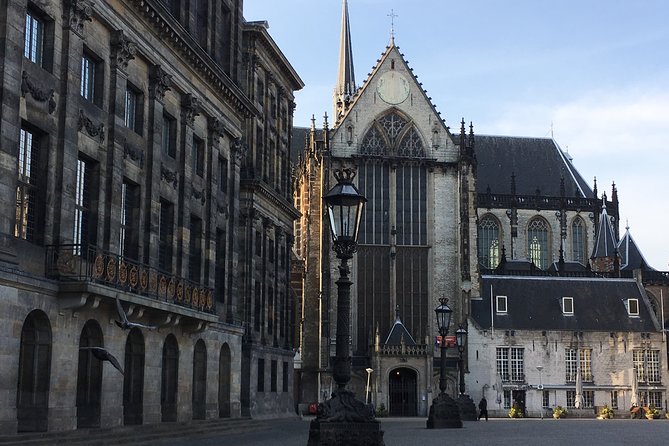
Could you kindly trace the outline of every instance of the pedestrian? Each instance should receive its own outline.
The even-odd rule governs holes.
[[[483,416],[484,417],[487,422],[488,420],[487,401],[485,397],[486,396],[483,396],[480,401],[478,405],[479,409],[479,415],[478,419],[480,420]]]

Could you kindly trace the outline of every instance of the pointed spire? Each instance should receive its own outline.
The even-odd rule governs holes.
[[[347,0],[343,0],[342,5],[342,13],[339,60],[338,78],[334,96],[335,122],[344,111],[351,97],[356,91],[352,50],[349,21]]]
[[[594,198],[598,198],[597,181],[596,177],[594,177],[593,195]]]

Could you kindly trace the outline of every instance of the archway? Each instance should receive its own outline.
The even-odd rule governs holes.
[[[398,368],[391,371],[389,377],[389,412],[390,416],[417,416],[417,375],[416,371],[406,368]]]
[[[128,335],[125,348],[125,357],[123,399],[124,408],[123,412],[125,425],[134,425],[143,423],[143,391],[145,350],[144,345],[144,339],[141,331],[137,328],[132,328]]]
[[[230,384],[231,362],[231,356],[230,349],[227,343],[224,343],[220,350],[219,363],[219,384],[218,395],[219,417],[223,418],[230,417]]]
[[[173,334],[169,334],[166,338],[163,346],[162,357],[161,403],[161,420],[165,422],[177,420],[177,400],[178,378],[178,372],[179,350],[177,340]]]
[[[77,428],[100,427],[102,375],[103,362],[94,357],[91,350],[84,350],[80,349],[78,355],[77,396],[76,395],[77,418]],[[94,320],[88,320],[82,330],[80,336],[79,347],[103,347],[103,336],[102,331],[98,322]]]
[[[50,379],[51,351],[52,338],[50,325],[47,315],[40,310],[33,310],[25,319],[21,333],[17,395],[17,412],[18,432],[46,431],[48,427],[48,403]]]
[[[206,369],[207,355],[204,340],[200,339],[195,344],[193,359],[193,374],[192,397],[192,401],[193,419],[205,419],[206,413]]]

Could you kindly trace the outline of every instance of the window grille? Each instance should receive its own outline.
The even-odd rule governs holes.
[[[80,90],[81,96],[90,101],[94,100],[96,93],[95,88],[96,62],[93,58],[86,54],[82,55],[81,74],[81,88]]]
[[[42,66],[43,61],[44,35],[44,23],[33,11],[28,10],[26,16],[24,45],[24,55],[27,59],[36,64]]]
[[[489,215],[484,217],[479,221],[478,234],[478,252],[479,262],[483,267],[491,269],[497,267],[500,261],[499,252],[499,225],[496,219]]]

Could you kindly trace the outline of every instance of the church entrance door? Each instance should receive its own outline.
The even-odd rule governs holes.
[[[389,412],[390,416],[417,416],[417,373],[413,370],[406,368],[399,368],[391,371],[389,377]]]

